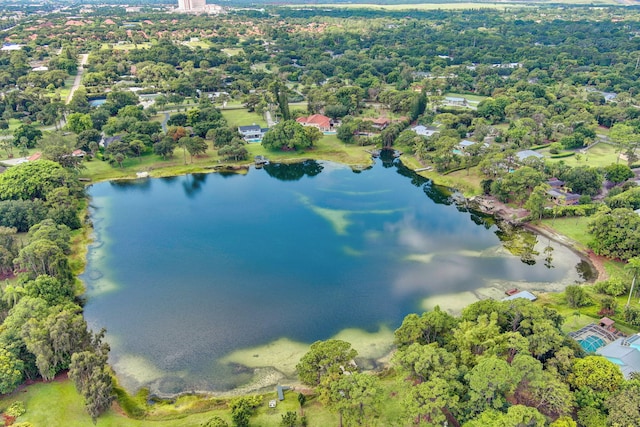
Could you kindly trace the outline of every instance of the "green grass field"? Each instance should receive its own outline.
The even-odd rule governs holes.
[[[465,98],[470,106],[477,107],[478,104],[482,101],[488,97],[483,96],[467,94],[455,93],[447,93],[443,96],[448,97],[454,97]]]
[[[0,399],[0,411],[19,399],[24,403],[27,411],[15,422],[31,422],[34,426],[61,427],[90,427],[94,425],[91,419],[85,412],[82,398],[76,391],[72,381],[63,379],[45,383],[32,384]],[[214,416],[219,416],[231,425],[230,413],[224,400],[217,398],[209,398],[186,395],[176,399],[175,403],[159,403],[147,407],[147,416],[139,420],[128,418],[117,405],[98,418],[97,425],[104,427],[199,427]],[[250,420],[251,426],[276,427],[281,425],[282,415],[289,411],[299,413],[300,408],[295,390],[285,392],[285,400],[277,402],[276,408],[268,408],[268,401],[276,398],[275,390],[262,395],[262,402]],[[399,379],[393,375],[382,378],[382,384],[384,396],[379,420],[369,425],[376,426],[399,425],[398,420],[402,419],[401,394],[396,394]],[[309,396],[303,410],[311,426],[329,426],[338,425],[338,415],[329,411],[314,396]]]
[[[193,48],[199,47],[205,50],[210,49],[212,45],[208,42],[204,40],[196,40],[198,41],[193,41],[183,42],[184,45]]]
[[[241,48],[223,48],[225,49],[221,49],[224,53],[231,57],[231,56],[235,56],[243,52],[243,49]]]
[[[231,127],[246,126],[255,124],[263,127],[267,127],[267,123],[262,115],[254,112],[249,112],[243,108],[238,108],[230,109],[228,105],[227,108],[221,110],[223,115]]]
[[[619,154],[613,145],[605,143],[598,143],[583,154],[578,157],[574,156],[556,159],[550,158],[549,147],[539,151],[546,156],[548,161],[555,162],[562,161],[566,164],[572,167],[580,166],[601,167],[607,166],[616,162]]]
[[[588,224],[591,220],[591,218],[585,217],[572,217],[568,218],[562,217],[564,218],[548,219],[542,219],[542,224],[557,231],[559,233],[566,236],[579,243],[583,248],[587,248],[590,241],[592,240],[592,236],[588,232]]]

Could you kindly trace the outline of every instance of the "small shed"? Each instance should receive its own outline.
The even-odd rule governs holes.
[[[613,328],[614,323],[615,325],[615,321],[607,317],[604,317],[600,319],[599,324],[602,327],[608,330],[614,329]]]

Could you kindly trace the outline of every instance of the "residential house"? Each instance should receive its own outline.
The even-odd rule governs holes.
[[[547,181],[547,184],[553,189],[561,189],[564,185],[564,181],[562,181],[554,177]]]
[[[27,157],[27,161],[32,162],[40,159],[41,157],[42,159],[42,154],[41,152],[37,152],[31,155],[32,156]]]
[[[115,135],[117,136],[113,136],[109,137],[103,136],[99,144],[101,146],[105,148],[106,149],[111,144],[115,142],[118,142],[122,140],[122,135]]]
[[[578,204],[580,198],[580,194],[577,194],[556,189],[551,189],[546,192],[550,197],[556,204],[569,205],[573,205]]]
[[[629,379],[634,372],[640,372],[640,334],[636,334],[628,337],[619,338],[611,343],[596,350],[597,354],[602,356],[618,366],[622,372],[625,378]]]
[[[540,159],[544,157],[543,155],[535,151],[531,150],[524,150],[516,153],[516,158],[517,156],[518,161],[522,162],[528,159],[534,157],[532,158]]]
[[[391,120],[390,120],[386,118],[378,118],[374,119],[370,118],[365,118],[365,120],[369,121],[372,123],[372,127],[377,130],[383,130],[391,124]]]
[[[316,114],[306,117],[300,117],[295,120],[304,126],[312,126],[318,128],[322,132],[328,132],[334,130],[334,124],[332,120],[328,117],[320,114]]]
[[[439,133],[439,130],[435,127],[429,127],[421,125],[418,125],[411,128],[412,132],[413,131],[418,135],[423,136],[430,137],[437,133]]]
[[[239,126],[238,131],[241,135],[244,140],[248,142],[256,142],[256,140],[261,140],[268,129],[269,128],[262,128],[256,124],[248,126]]]
[[[460,97],[456,97],[446,96],[444,99],[444,103],[448,105],[455,106],[467,106],[468,102],[466,98]]]
[[[475,145],[479,143],[478,142],[464,139],[456,146],[456,149],[463,153],[467,154],[469,153],[466,153],[469,148],[470,147]],[[482,145],[482,149],[484,149],[489,148],[489,144],[483,142]]]

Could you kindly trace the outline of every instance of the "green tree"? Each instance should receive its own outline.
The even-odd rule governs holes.
[[[579,194],[593,196],[599,193],[602,187],[603,178],[598,169],[585,166],[581,166],[572,168],[565,172],[562,176],[566,186],[572,189],[572,191]]]
[[[93,123],[90,115],[81,113],[71,113],[67,118],[67,128],[71,131],[79,135],[81,132],[93,129]]]
[[[410,388],[408,393],[403,402],[404,413],[418,426],[423,418],[430,425],[442,425],[447,419],[447,413],[455,411],[459,403],[459,398],[457,394],[457,387],[450,381],[434,376],[434,378]]]
[[[604,167],[605,174],[605,178],[609,181],[615,184],[621,183],[634,176],[633,172],[629,166],[621,164],[612,164]]]
[[[416,342],[420,344],[425,344],[437,342],[441,345],[446,344],[451,337],[451,332],[457,324],[457,320],[452,316],[440,309],[440,306],[435,306],[432,311],[424,312],[420,317],[416,314],[412,313],[405,317],[402,324],[394,333],[396,345],[400,348],[410,345]]]
[[[160,156],[164,159],[172,156],[177,144],[175,142],[171,137],[167,136],[157,142],[153,145],[153,149],[154,153]]]
[[[297,416],[296,412],[290,411],[288,411],[284,414],[282,414],[282,419],[280,423],[280,426],[285,427],[296,427],[297,421]]]
[[[328,383],[324,383],[321,398],[330,408],[338,413],[340,417],[340,427],[344,422],[347,426],[352,425],[362,425],[378,415],[383,396],[383,391],[378,378],[372,375],[356,372],[349,375],[343,375],[336,379],[328,379]]]
[[[573,372],[569,377],[569,381],[572,386],[577,389],[585,387],[597,392],[606,392],[610,393],[616,391],[623,382],[623,377],[619,367],[602,356],[588,356],[581,359],[576,359],[573,366]]]
[[[18,147],[24,140],[27,148],[34,148],[43,135],[41,131],[34,126],[30,124],[23,124],[15,130],[13,134],[13,142],[14,146]]]
[[[640,380],[633,380],[624,384],[620,390],[606,399],[605,404],[608,410],[608,421],[610,426],[636,426],[640,425]]]
[[[249,420],[256,408],[260,404],[260,399],[256,396],[251,397],[247,396],[243,396],[232,400],[229,405],[231,412],[232,421],[235,427],[247,427],[249,424]]]
[[[629,294],[629,297],[626,304],[627,308],[629,306],[635,285],[637,277],[640,272],[640,257],[633,257],[629,259],[625,268],[632,273],[632,281]]]
[[[72,355],[68,373],[69,377],[74,383],[79,393],[83,396],[86,410],[92,418],[95,423],[99,415],[109,408],[114,398],[113,389],[113,380],[107,362],[109,346],[102,342],[105,331],[103,330],[93,337],[89,350],[78,352]]]
[[[439,348],[437,343],[422,345],[418,343],[414,343],[407,347],[396,352],[394,356],[394,363],[397,364],[407,372],[411,378],[423,382],[429,380],[433,374],[437,377],[451,382],[460,376],[455,356],[443,348]]]
[[[578,427],[577,423],[569,416],[564,416],[557,419],[548,426],[552,427]]]
[[[286,120],[279,123],[272,128],[264,136],[262,140],[262,146],[269,149],[273,149],[294,150],[300,148],[312,147],[313,142],[303,126],[295,121],[291,120]]]
[[[0,200],[17,199],[39,199],[46,200],[49,193],[57,188],[66,186],[75,191],[79,186],[77,179],[73,177],[59,164],[55,162],[47,160],[40,160],[36,162],[27,162],[11,168],[0,175]]]
[[[551,187],[547,184],[540,184],[534,188],[526,202],[524,206],[530,212],[529,217],[541,220],[545,209],[545,205],[547,201],[547,192]]]
[[[217,416],[215,416],[207,421],[200,426],[203,427],[228,427],[228,423],[221,418]]]
[[[633,210],[625,208],[617,208],[612,210],[607,208],[601,208],[593,217],[592,221],[589,222],[588,227],[590,233],[593,237],[590,246],[596,254],[626,260],[640,255],[640,217]],[[619,226],[624,223],[624,227]]]
[[[506,397],[514,391],[520,379],[520,374],[513,369],[506,361],[492,357],[486,357],[480,359],[477,365],[473,367],[465,377],[469,385],[469,404],[474,413],[480,413],[487,409],[492,409],[501,410],[507,408],[507,402]]]
[[[332,339],[325,341],[317,341],[311,345],[310,349],[300,360],[296,367],[300,380],[307,385],[316,386],[320,385],[324,378],[330,375],[338,375],[344,371],[354,372],[357,368],[351,363],[357,354],[356,350],[352,349],[350,343],[344,341]]]
[[[534,188],[543,183],[544,177],[542,173],[528,166],[524,166],[496,181],[491,186],[491,192],[500,199],[505,201],[510,200],[521,203],[528,199],[530,193]]]
[[[0,348],[0,394],[7,394],[13,391],[22,382],[23,374],[22,376],[23,365],[22,361],[17,358],[11,353],[4,348]]]
[[[588,305],[591,303],[586,292],[581,286],[577,285],[570,285],[565,288],[565,296],[569,307],[576,308]]]

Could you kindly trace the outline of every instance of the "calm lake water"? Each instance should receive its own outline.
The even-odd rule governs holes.
[[[132,389],[145,385],[163,393],[197,390],[225,391],[247,382],[251,373],[239,366],[223,363],[219,360],[232,351],[267,344],[284,337],[302,344],[329,338],[347,327],[375,331],[382,325],[396,329],[406,314],[419,311],[424,298],[479,288],[499,281],[564,282],[580,281],[583,264],[570,250],[554,244],[551,260],[523,248],[538,241],[533,234],[521,234],[507,242],[519,256],[509,254],[499,239],[507,238],[489,219],[456,207],[447,195],[397,162],[378,162],[373,168],[358,173],[338,164],[309,162],[296,165],[271,165],[244,175],[208,174],[94,184],[90,189],[95,236],[84,277],[88,296],[85,315],[93,329],[108,328],[107,339],[112,346],[111,361],[122,383]]]

